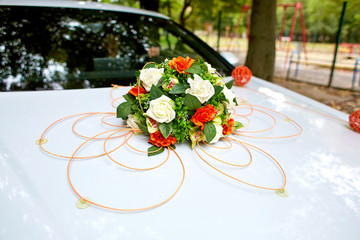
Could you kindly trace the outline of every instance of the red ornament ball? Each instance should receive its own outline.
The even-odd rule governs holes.
[[[358,109],[349,116],[349,124],[351,128],[352,128],[356,131],[360,133],[360,109]]]
[[[245,66],[237,66],[232,72],[232,76],[235,80],[234,84],[238,86],[243,86],[247,84],[250,80],[252,76],[250,69]]]

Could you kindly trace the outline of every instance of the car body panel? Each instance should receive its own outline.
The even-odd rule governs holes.
[[[347,121],[348,115],[337,111],[317,102],[265,81],[254,77],[246,88],[234,87],[236,95],[254,105],[258,105],[281,112],[301,125],[303,133],[297,137],[286,139],[254,139],[240,136],[242,141],[255,145],[272,155],[283,167],[287,175],[286,191],[290,194],[287,198],[279,197],[275,192],[253,188],[232,180],[218,173],[205,164],[186,143],[178,144],[176,150],[184,162],[186,173],[184,184],[175,197],[165,204],[151,210],[129,213],[108,210],[94,206],[84,209],[75,208],[75,203],[78,199],[70,187],[66,175],[68,160],[53,157],[43,152],[35,142],[49,124],[65,116],[78,113],[115,111],[110,104],[110,88],[75,90],[0,93],[0,207],[1,211],[0,226],[0,239],[241,239],[358,239],[360,218],[360,135],[352,130],[344,123],[329,117],[335,117]],[[71,167],[72,180],[82,194],[92,200],[117,207],[145,206],[160,200],[174,191],[182,176],[181,164],[172,154],[169,161],[160,169],[140,174],[124,170],[106,158],[75,161]],[[241,178],[249,179],[261,184],[278,186],[283,181],[280,171],[261,154],[254,153],[254,164],[239,173]],[[60,154],[71,154],[83,140],[71,133],[71,121],[66,121],[52,129],[46,137],[49,141],[43,147]],[[78,132],[90,135],[107,128],[99,127],[99,118],[91,118],[77,125]],[[129,156],[146,165],[150,159],[145,155],[138,155],[134,158],[129,150],[123,149],[115,156],[122,160]],[[269,132],[271,136],[282,135],[295,129],[280,122],[280,127]],[[147,137],[134,136],[133,145],[146,148]],[[102,147],[102,142],[85,148],[86,153],[96,153]],[[258,119],[259,126],[271,122],[267,116],[259,114]],[[243,153],[234,152],[227,156],[236,159]],[[120,95],[127,92],[129,88],[115,90]]]

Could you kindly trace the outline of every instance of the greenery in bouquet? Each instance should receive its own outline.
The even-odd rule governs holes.
[[[171,60],[167,59],[163,62],[159,64],[153,63],[147,63],[142,70],[138,71],[137,76],[137,84],[128,93],[123,96],[126,101],[120,104],[117,108],[117,117],[126,120],[126,124],[136,132],[142,133],[150,135],[149,142],[154,145],[148,149],[150,155],[161,153],[164,147],[173,147],[176,142],[182,143],[186,140],[191,142],[193,148],[197,142],[204,141],[211,144],[216,142],[222,137],[227,136],[237,129],[243,126],[241,123],[234,120],[231,114],[231,108],[237,105],[235,94],[231,90],[234,80],[225,84],[223,79],[212,66],[199,58],[194,59],[188,58],[178,57]]]

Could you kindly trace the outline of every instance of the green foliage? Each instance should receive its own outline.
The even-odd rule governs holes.
[[[189,84],[175,84],[171,89],[169,93],[172,94],[185,94],[185,90],[189,88],[190,87]]]
[[[185,99],[184,97],[183,104],[187,107],[188,107],[189,110],[196,110],[196,109],[201,107],[201,103],[198,99],[198,98],[190,94],[186,94]]]
[[[204,128],[204,132],[206,139],[207,142],[211,142],[216,135],[216,130],[215,125],[211,122],[206,122]]]
[[[163,92],[159,89],[161,88],[159,88],[154,85],[152,85],[150,92],[151,99],[153,100],[158,98],[162,96],[163,94]]]
[[[240,128],[244,127],[243,124],[237,121],[234,121],[233,130],[234,131]]]
[[[231,89],[233,85],[235,80],[234,79],[230,81],[225,84],[228,89]]]
[[[128,102],[124,102],[120,104],[117,108],[117,118],[121,118],[125,120],[129,117],[128,116],[131,112],[131,104]]]
[[[147,63],[144,67],[144,69],[153,68],[157,67],[156,66],[156,64],[154,63]]]
[[[130,94],[127,94],[123,95],[124,99],[131,104],[135,99],[136,98],[132,95]]]
[[[137,124],[140,130],[145,134],[149,134],[146,124],[143,124],[142,122]]]
[[[189,67],[186,71],[187,73],[200,74],[202,73],[202,71],[201,67],[199,63],[193,63],[190,68]]]
[[[166,140],[168,138],[172,131],[172,127],[171,123],[160,123],[159,126],[159,130]]]
[[[302,0],[304,14],[305,16],[305,24],[307,32],[310,36],[310,41],[326,41],[325,35],[331,38],[333,42],[337,33],[339,21],[341,15],[343,0],[324,0],[320,1],[314,0]],[[342,42],[360,42],[360,5],[358,0],[349,0],[346,11],[342,34]],[[291,24],[294,8],[288,8],[287,11],[286,32],[290,31]],[[277,8],[277,32],[280,33],[283,13],[283,9]],[[295,30],[295,34],[301,34],[301,28],[300,19],[298,16]],[[294,3],[299,0],[288,0],[286,1],[282,1],[279,3]]]
[[[164,150],[164,148],[162,148],[152,145],[154,146],[149,147],[148,150],[148,155],[149,157],[152,156],[162,153]]]
[[[193,129],[192,124],[193,123],[189,120],[191,117],[190,111],[188,111],[188,107],[184,106],[182,102],[183,98],[179,97],[175,99],[175,110],[177,114],[177,117],[173,120],[172,125],[173,130],[172,135],[173,136],[179,141],[177,142],[182,142],[186,139],[187,139],[188,135],[187,135],[190,130]]]
[[[243,5],[252,5],[252,0],[198,0],[196,1],[190,1],[190,6],[186,9],[185,14],[186,26],[192,30],[204,29],[204,24],[209,22],[213,24],[213,29],[217,29],[217,17],[220,10],[222,11],[222,31],[225,31],[225,27],[230,26],[233,28],[237,24]],[[338,24],[341,12],[343,0],[301,0],[305,17],[305,22],[307,33],[311,35],[310,40],[318,39],[326,40],[325,36],[330,36],[334,38],[338,29]],[[348,4],[345,19],[342,36],[344,42],[360,42],[360,5],[358,0],[348,0]],[[159,11],[164,14],[179,22],[180,16],[183,9],[185,0],[160,0],[159,7]],[[139,1],[131,0],[102,0],[102,2],[111,3],[135,7],[140,7]],[[292,17],[294,12],[294,8],[287,8],[287,15],[285,32],[289,33],[291,27]],[[280,34],[283,14],[283,8],[277,7],[277,33]],[[246,31],[246,17],[243,13],[239,32]],[[300,19],[298,14],[296,26],[295,30],[295,34],[301,35],[301,28]],[[278,3],[284,3],[289,4],[298,2],[300,0],[279,0]]]

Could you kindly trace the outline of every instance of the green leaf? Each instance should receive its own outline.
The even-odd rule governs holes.
[[[148,129],[146,124],[141,123],[137,123],[138,126],[141,131],[145,134],[149,134]]]
[[[217,85],[213,85],[215,91],[214,95],[206,102],[210,102],[214,99],[215,99],[216,96],[220,93],[221,93],[221,92],[223,89],[223,87]]]
[[[166,139],[168,138],[172,131],[172,127],[171,123],[160,123],[159,125],[159,129],[161,133],[164,137]]]
[[[208,66],[205,64],[200,65],[202,66],[203,71],[208,72]]]
[[[231,89],[235,80],[234,79],[230,81],[225,84],[228,89]]]
[[[175,84],[171,89],[169,93],[172,94],[182,94],[186,92],[184,91],[190,87],[190,85],[185,83],[183,84]]]
[[[127,95],[123,95],[124,98],[127,102],[132,103],[135,99],[135,97],[134,96],[130,94],[125,94]]]
[[[157,87],[161,87],[165,82],[163,78],[162,77],[156,85]]]
[[[150,96],[152,100],[154,100],[162,96],[163,94],[163,92],[159,89],[161,88],[159,88],[154,85],[153,84],[150,90]]]
[[[244,127],[243,124],[237,121],[234,121],[233,130],[234,131],[240,128]]]
[[[236,98],[234,98],[233,101],[236,105],[237,107],[238,105],[238,103]]]
[[[193,63],[189,68],[185,70],[185,72],[190,73],[197,74],[201,74],[202,70],[201,69],[201,65],[197,63]]]
[[[156,64],[154,63],[149,63],[145,65],[144,68],[145,69],[151,68],[155,68],[156,66]]]
[[[140,75],[140,70],[138,71],[136,71],[135,76],[136,74],[136,79],[138,79]]]
[[[129,117],[128,116],[131,112],[131,104],[128,102],[124,102],[120,104],[117,108],[117,118],[121,118],[125,120]]]
[[[183,100],[183,104],[188,107],[189,110],[195,110],[201,107],[201,103],[197,97],[193,96],[194,95],[187,94],[184,98]]]
[[[215,125],[211,122],[206,122],[204,128],[204,132],[206,139],[207,142],[210,143],[216,135],[216,129]]]
[[[154,146],[149,147],[148,150],[149,153],[148,154],[149,157],[152,156],[162,153],[164,150],[164,148],[162,148],[152,145]]]
[[[213,85],[215,92],[213,96],[213,97],[218,95],[223,89],[224,87],[219,86],[215,85]]]

